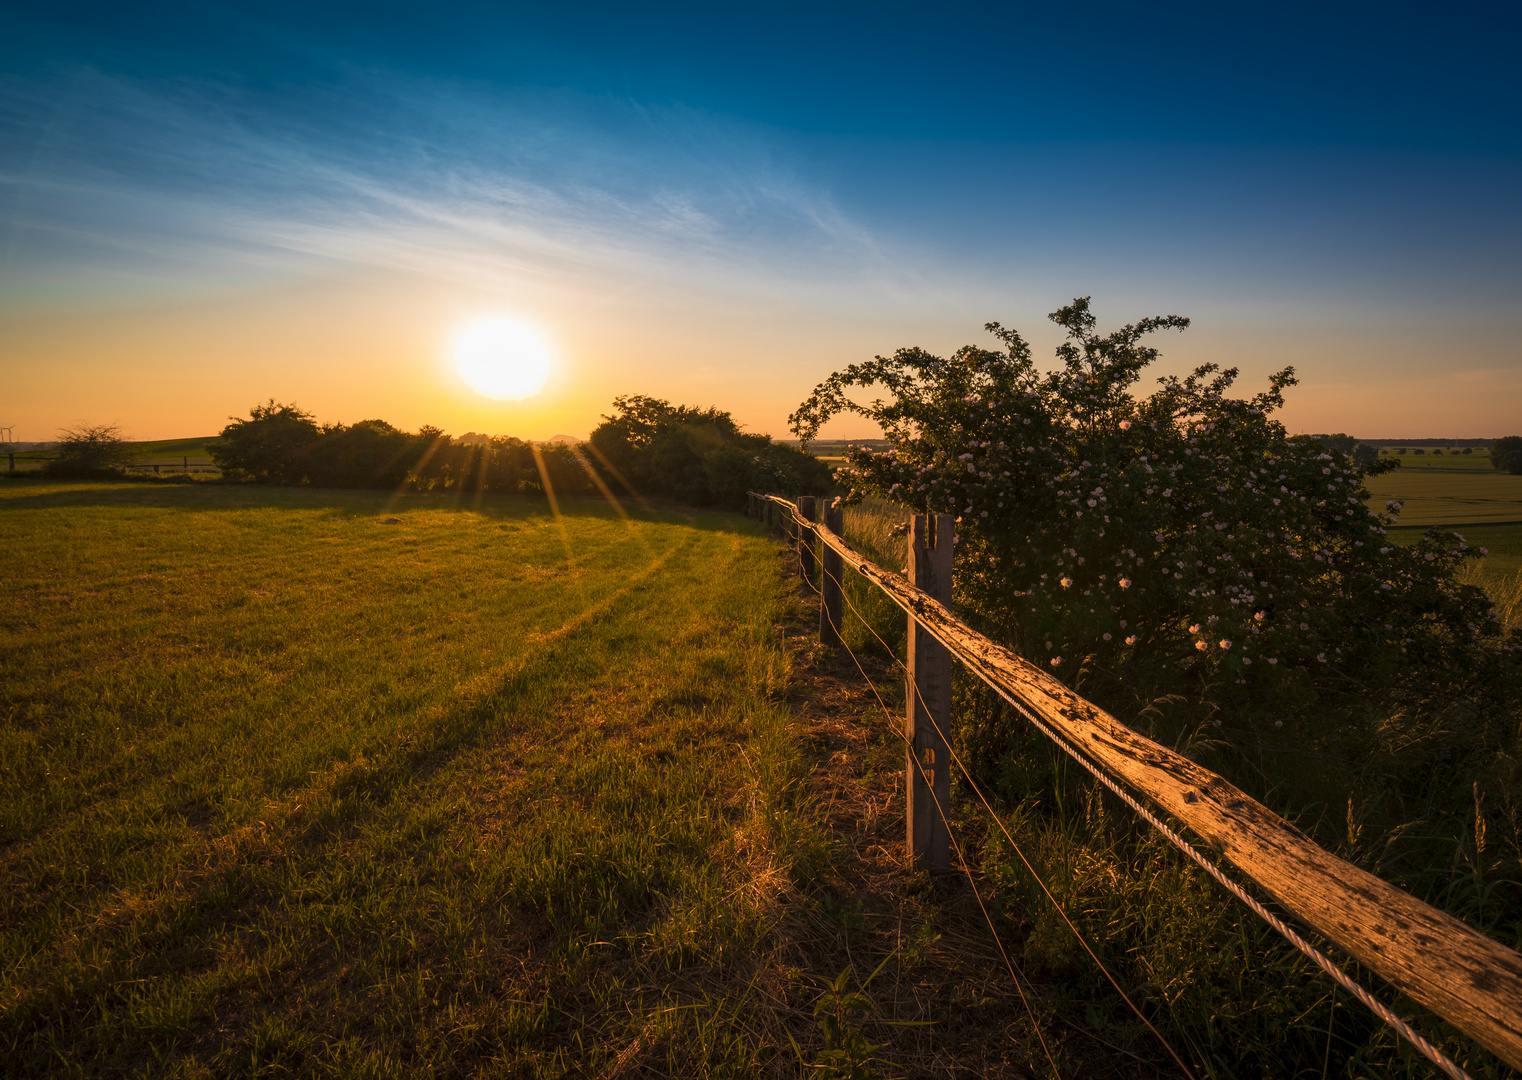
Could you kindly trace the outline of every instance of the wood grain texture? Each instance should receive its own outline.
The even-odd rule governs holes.
[[[906,839],[910,856],[917,868],[943,873],[951,869],[949,832],[944,815],[949,814],[951,767],[949,750],[944,734],[950,730],[952,657],[946,646],[911,614],[908,621],[905,718],[906,754]],[[952,585],[953,520],[945,515],[915,515],[910,522],[906,560],[911,588],[949,604]]]
[[[1273,896],[1287,910],[1415,1000],[1454,1025],[1514,1067],[1522,1070],[1522,956],[1396,887],[1327,852],[1278,815],[1215,774],[1126,727],[1029,662],[972,630],[942,603],[863,557],[830,532],[818,531],[823,542],[841,555],[845,564],[882,589],[965,664],[1021,701],[1086,755],[1183,822],[1221,856]]]
[[[840,632],[843,622],[843,561],[839,552],[824,544],[820,553],[821,561],[820,589],[821,595],[820,620],[820,640],[823,645],[837,646],[842,643]],[[843,525],[843,512],[838,505],[826,503],[822,519],[822,528],[837,536],[841,536]]]
[[[815,506],[816,499],[812,496],[798,496],[794,508],[799,525],[796,534],[796,546],[800,574],[804,581],[812,583],[815,577],[815,558],[814,547],[816,530],[814,526]]]

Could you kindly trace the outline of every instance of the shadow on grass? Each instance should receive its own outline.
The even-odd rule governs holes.
[[[542,496],[493,493],[435,492],[334,489],[203,482],[181,483],[126,481],[49,481],[15,478],[0,484],[0,513],[63,508],[133,508],[179,510],[209,513],[272,509],[306,512],[318,511],[357,517],[403,516],[410,512],[471,514],[495,520],[521,520],[553,516],[550,502]],[[622,503],[622,509],[632,521],[683,524],[706,531],[732,532],[752,526],[739,513],[719,509],[690,507],[653,499],[648,510]],[[558,500],[559,513],[566,518],[613,519],[620,513],[601,496],[575,496]]]

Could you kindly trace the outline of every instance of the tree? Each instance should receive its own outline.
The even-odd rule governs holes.
[[[52,476],[83,478],[120,475],[131,460],[130,448],[117,425],[88,425],[73,429],[64,429],[60,434],[59,457],[48,461],[44,468],[45,473]]]
[[[305,451],[306,468],[311,483],[324,487],[383,488],[394,489],[402,486],[425,452],[427,443],[425,439],[400,430],[383,420],[363,420],[347,426],[339,424],[323,425],[318,438],[308,445]]]
[[[1147,398],[1130,392],[1159,350],[1142,342],[1150,333],[1187,328],[1188,319],[1161,315],[1100,336],[1086,296],[1050,316],[1067,331],[1055,371],[1043,375],[1019,332],[988,324],[1003,350],[965,347],[946,359],[914,347],[836,372],[790,418],[794,431],[809,440],[829,418],[847,411],[875,420],[891,443],[887,451],[853,448],[838,475],[853,501],[874,493],[914,509],[957,516],[957,602],[981,628],[1075,682],[1082,671],[1093,694],[1188,693],[1197,701],[1232,699],[1239,715],[1258,715],[1334,686],[1389,684],[1423,662],[1463,653],[1496,628],[1482,591],[1454,582],[1457,565],[1481,553],[1454,534],[1434,529],[1413,546],[1394,545],[1384,538],[1400,507],[1369,511],[1362,465],[1310,438],[1292,438],[1272,416],[1295,381],[1292,367],[1271,376],[1266,390],[1246,400],[1228,396],[1237,372],[1206,363],[1184,378],[1170,376]],[[885,388],[886,396],[862,406],[846,394],[849,388]]]
[[[1355,437],[1342,433],[1313,435],[1308,437],[1334,452],[1350,456],[1360,464],[1373,465],[1379,458],[1378,452],[1373,446],[1359,443]]]
[[[1514,475],[1522,474],[1522,436],[1509,436],[1495,440],[1490,447],[1490,458],[1495,469],[1506,471]]]
[[[308,454],[321,435],[321,431],[311,415],[293,404],[277,404],[272,397],[266,404],[254,406],[247,420],[230,417],[230,423],[221,431],[219,440],[207,447],[211,456],[226,477],[284,484],[298,484],[307,481],[310,468]]]
[[[728,411],[678,405],[641,395],[615,397],[613,415],[605,417],[590,437],[596,456],[642,493],[667,496],[692,505],[742,508],[747,490],[758,489],[796,493],[823,493],[831,487],[829,468],[813,456],[791,446],[776,443],[768,436],[743,432]]]

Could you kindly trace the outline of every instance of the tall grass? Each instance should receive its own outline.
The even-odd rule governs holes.
[[[1016,839],[1074,923],[1164,1034],[1212,1077],[1428,1076],[1429,1066],[1268,928],[1228,896],[960,668],[955,696],[956,741]],[[1516,948],[1522,919],[1522,752],[1500,713],[1473,705],[1473,688],[1454,687],[1391,712],[1363,733],[1348,732],[1311,750],[1271,728],[1249,728],[1212,706],[1175,697],[1143,700],[1119,718],[1222,774],[1284,814],[1324,846]],[[972,816],[966,838],[994,892],[1004,931],[1030,977],[1069,988],[1058,1010],[1127,1052],[1152,1053],[1151,1037],[1106,982],[1001,835]],[[1346,966],[1429,1033],[1477,1077],[1511,1076],[1508,1067],[1347,960]],[[867,505],[845,518],[847,540],[890,570],[901,568],[903,537],[890,534],[904,514],[887,504]],[[1461,581],[1486,587],[1507,630],[1522,615],[1522,573],[1498,577],[1470,563]],[[898,608],[856,601],[872,629],[847,626],[846,641],[874,645],[880,637],[901,648],[905,620]],[[853,574],[850,596],[870,588]]]
[[[902,657],[907,635],[906,625],[896,605],[857,574],[847,572],[843,590],[850,605],[843,635],[849,648],[887,658],[894,656]],[[879,565],[891,571],[905,571],[906,542],[902,528],[910,513],[900,505],[876,498],[865,498],[857,505],[844,508],[842,526],[846,542]]]
[[[1505,633],[1509,633],[1522,624],[1522,569],[1510,573],[1493,571],[1487,567],[1485,561],[1472,561],[1464,564],[1456,576],[1459,583],[1478,587],[1486,591],[1492,602],[1494,615]]]

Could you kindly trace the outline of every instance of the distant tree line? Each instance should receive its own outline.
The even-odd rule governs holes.
[[[1490,456],[1493,467],[1516,475],[1522,474],[1522,436],[1507,436],[1499,439],[1492,443],[1490,449]]]
[[[614,410],[592,433],[590,442],[597,460],[637,489],[696,505],[743,506],[747,489],[793,493],[826,492],[834,486],[830,468],[813,455],[764,435],[744,433],[727,411],[673,405],[665,401],[641,395],[615,397]]]
[[[298,406],[270,401],[254,407],[247,418],[234,418],[207,449],[227,480],[330,487],[542,493],[547,487],[557,495],[595,494],[603,484],[615,490],[625,486],[642,495],[665,496],[693,505],[739,508],[749,488],[825,492],[832,485],[828,466],[800,450],[741,430],[729,413],[715,408],[697,409],[638,395],[614,399],[614,415],[604,417],[588,445],[540,445],[510,436],[460,441],[431,426],[407,433],[382,420],[363,420],[353,424],[322,424]]]
[[[1372,465],[1379,457],[1378,451],[1372,446],[1360,442],[1355,437],[1342,433],[1336,434],[1322,434],[1307,436],[1309,440],[1320,443],[1331,450],[1351,457],[1353,461],[1365,465]]]

